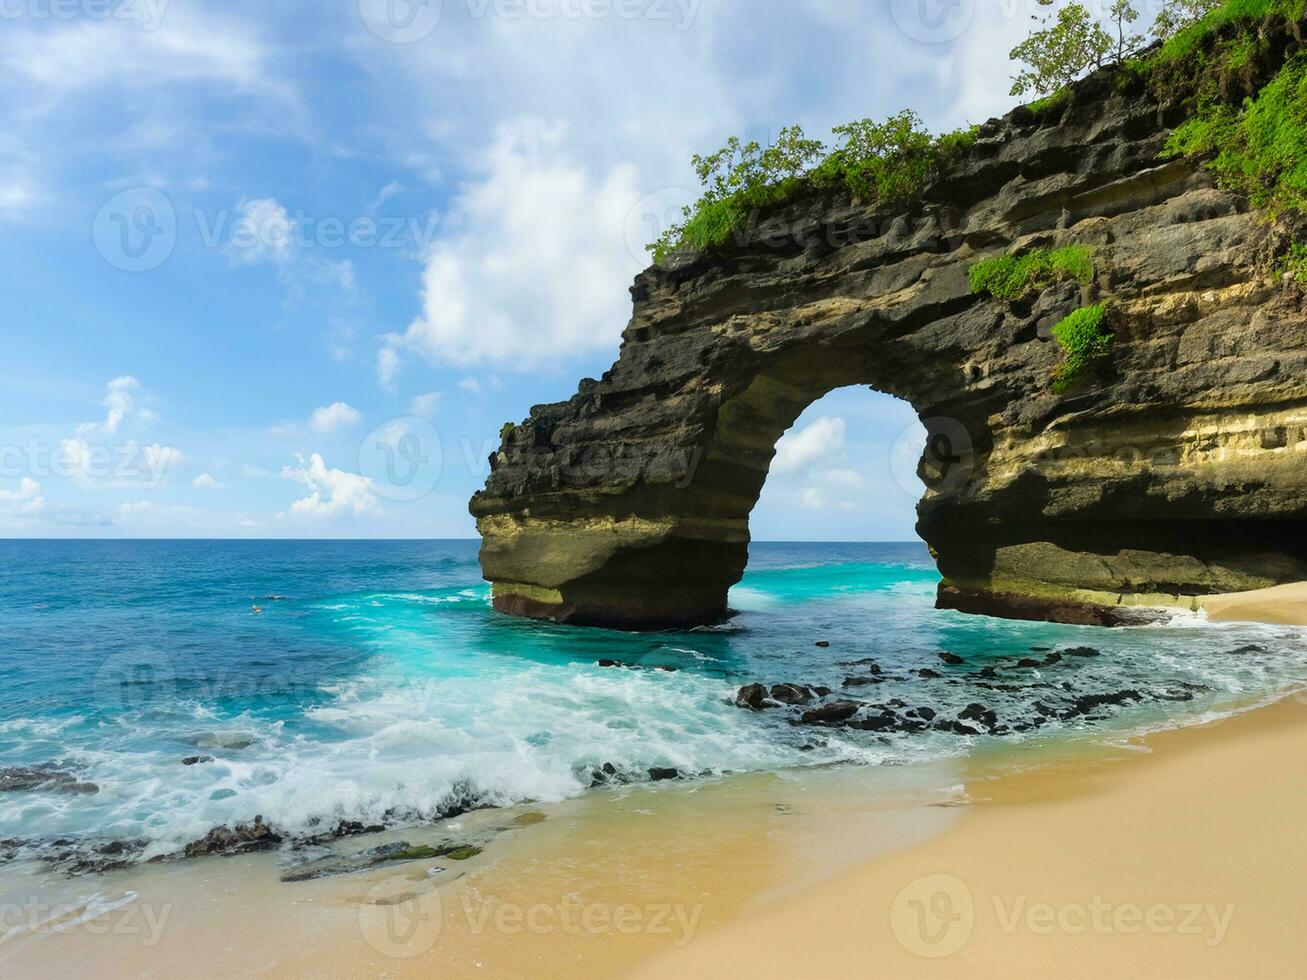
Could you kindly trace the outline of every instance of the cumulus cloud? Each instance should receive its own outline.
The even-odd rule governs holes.
[[[378,363],[383,382],[392,379],[401,352],[412,352],[435,364],[467,365],[491,363],[515,370],[528,370],[590,350],[614,345],[629,316],[628,282],[643,263],[624,246],[625,218],[639,197],[633,166],[619,164],[599,174],[579,161],[569,149],[567,126],[538,119],[522,119],[501,127],[489,152],[485,175],[464,188],[453,204],[448,224],[451,231],[429,251],[422,282],[422,311],[404,333],[387,336]]]
[[[297,454],[299,465],[295,467],[285,466],[281,472],[284,478],[303,484],[308,490],[308,495],[294,502],[289,509],[290,516],[317,521],[331,521],[347,515],[362,516],[379,512],[380,506],[370,478],[338,469],[328,468],[321,454],[315,453],[307,458]]]
[[[831,458],[843,449],[846,435],[846,424],[844,418],[823,416],[800,430],[791,430],[777,443],[777,451],[771,467],[771,474],[794,474],[805,470],[817,463]]]
[[[192,480],[192,487],[196,489],[207,490],[219,490],[224,489],[224,486],[210,474],[206,472],[199,475]]]
[[[22,525],[42,515],[46,508],[46,502],[42,494],[41,484],[31,478],[25,477],[19,481],[16,489],[11,490],[0,487],[0,522]]]
[[[361,421],[361,413],[345,402],[336,402],[328,406],[317,408],[310,417],[309,424],[312,430],[319,433],[331,433],[341,428],[354,425]]]

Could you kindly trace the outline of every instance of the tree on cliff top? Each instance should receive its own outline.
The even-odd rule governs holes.
[[[1015,76],[1011,95],[1022,95],[1032,92],[1045,96],[1057,91],[1089,71],[1125,62],[1141,53],[1153,39],[1166,39],[1220,7],[1222,0],[1167,0],[1147,34],[1137,29],[1140,13],[1134,0],[1111,0],[1104,19],[1079,2],[1064,3],[1057,10],[1036,18],[1041,27],[1011,51],[1011,58],[1025,67]],[[1036,0],[1042,8],[1053,8],[1059,0]]]

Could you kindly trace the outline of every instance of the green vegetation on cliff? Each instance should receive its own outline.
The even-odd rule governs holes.
[[[784,202],[805,185],[820,189],[845,188],[859,200],[906,201],[920,194],[927,182],[974,143],[976,127],[932,137],[917,114],[907,109],[882,123],[866,119],[833,128],[842,143],[830,152],[822,141],[807,139],[800,126],[786,127],[770,147],[732,137],[722,149],[706,156],[695,155],[692,162],[704,191],[699,201],[683,210],[684,221],[669,228],[649,249],[658,263],[675,251],[686,248],[702,250],[724,243],[759,210]]]
[[[1295,283],[1307,287],[1307,244],[1295,243],[1290,246],[1288,253],[1282,261],[1281,267]]]
[[[973,293],[988,293],[996,298],[1015,300],[1032,291],[1041,289],[1060,281],[1075,280],[1085,284],[1092,282],[1095,274],[1092,247],[1073,245],[1053,250],[1037,249],[1020,256],[1005,255],[982,260],[970,268],[968,276]]]
[[[1054,390],[1061,394],[1076,384],[1082,378],[1089,368],[1109,355],[1114,336],[1104,329],[1108,306],[1107,301],[1095,305],[1081,308],[1068,316],[1055,326],[1052,331],[1053,337],[1067,355],[1055,373]]]
[[[1290,60],[1271,82],[1239,107],[1213,100],[1200,105],[1195,115],[1172,134],[1167,144],[1168,154],[1205,158],[1223,186],[1247,193],[1253,204],[1273,216],[1285,210],[1307,211],[1307,57],[1300,55]]]

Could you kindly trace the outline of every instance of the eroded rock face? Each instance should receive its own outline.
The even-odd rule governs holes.
[[[910,401],[931,434],[920,467],[929,490],[919,506],[919,529],[944,574],[939,604],[977,612],[1108,625],[1135,619],[1138,607],[1307,579],[1307,325],[1301,291],[1278,276],[1270,261],[1280,235],[1199,167],[1159,157],[1166,137],[1181,116],[1145,91],[1122,92],[1108,75],[1079,84],[1060,114],[1039,120],[1024,108],[984,126],[973,152],[908,209],[885,210],[829,196],[798,199],[717,252],[646,270],[633,286],[634,311],[614,367],[567,402],[535,407],[525,422],[507,431],[486,486],[470,504],[483,537],[482,566],[501,612],[640,629],[720,620],[747,560],[748,518],[763,486],[777,441],[808,405],[837,386],[866,385]],[[977,260],[1010,251],[1075,243],[1095,247],[1096,279],[1089,286],[1065,282],[1011,303],[971,293],[967,271]],[[1050,327],[1079,307],[1106,298],[1114,303],[1115,348],[1107,368],[1066,394],[1054,393],[1051,377],[1062,356]]]

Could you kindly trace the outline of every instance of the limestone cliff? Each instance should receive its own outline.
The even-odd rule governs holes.
[[[507,429],[489,480],[470,505],[483,538],[482,566],[501,611],[575,622],[640,628],[692,624],[721,618],[747,560],[749,515],[767,476],[777,440],[809,404],[837,386],[866,385],[908,400],[931,432],[920,470],[930,489],[919,505],[919,529],[943,573],[940,604],[979,612],[1095,623],[1126,622],[1135,607],[1307,579],[1307,331],[1302,291],[1277,273],[1271,261],[1285,239],[1235,194],[1218,188],[1201,164],[1162,159],[1161,148],[1184,108],[1102,73],[1083,82],[1052,112],[1015,111],[982,127],[974,146],[910,207],[885,208],[811,191],[768,214],[725,247],[645,270],[633,286],[634,311],[614,367],[566,402],[536,407],[524,423]],[[967,272],[984,257],[1070,244],[1094,248],[1093,281],[1058,283],[1011,302],[972,292]],[[1110,297],[1114,348],[1099,370],[1063,394],[1051,382],[1063,353],[1049,332],[1065,315]]]

